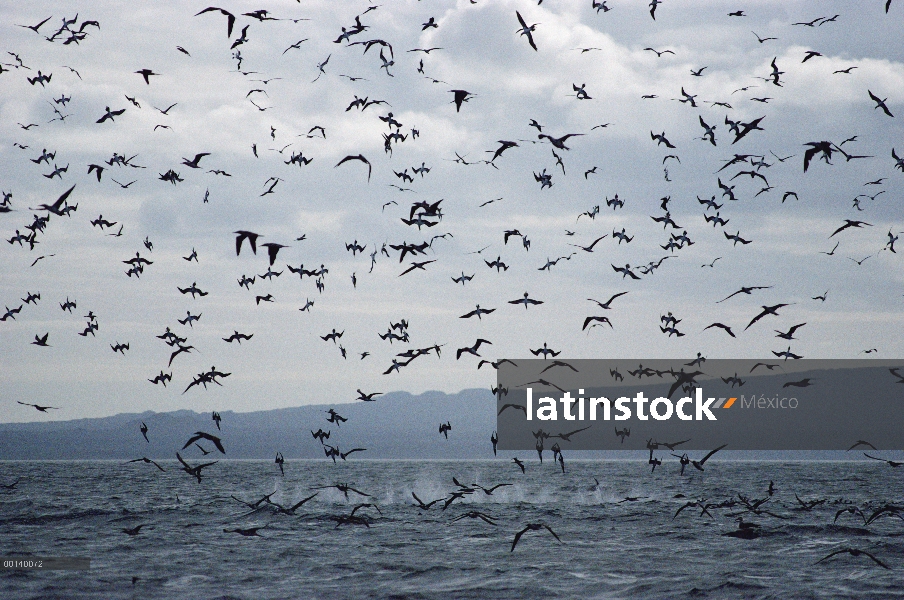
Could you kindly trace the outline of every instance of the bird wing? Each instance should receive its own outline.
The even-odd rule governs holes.
[[[317,496],[319,492],[318,492],[306,498],[305,498],[294,505],[288,510],[293,511],[294,511],[308,501],[312,499],[316,496]]]
[[[52,206],[55,210],[59,210],[62,205],[66,200],[74,189],[75,185],[70,188],[59,197]]]
[[[727,446],[727,444],[723,444],[723,445],[709,452],[702,460],[698,461],[701,465],[705,463],[707,459],[708,459],[717,452]]]
[[[719,303],[723,302],[740,293],[742,292],[740,291],[738,291],[733,293],[727,297],[719,301],[716,302]]]
[[[806,172],[808,168],[810,162],[813,156],[818,152],[818,148],[812,147],[804,152],[804,172]]]
[[[563,439],[566,439],[571,436],[579,432],[586,430],[590,428],[590,426],[582,428],[573,431],[569,433],[562,435],[560,433],[559,437]],[[499,487],[503,485],[511,485],[509,484],[500,484],[495,487]]]
[[[201,432],[198,432],[189,439],[185,444],[182,449],[185,449],[192,444],[205,436],[201,436]],[[193,381],[189,387],[197,383],[197,381]]]
[[[849,551],[847,549],[843,549],[831,553],[813,564],[818,564],[836,555],[844,553]]]
[[[478,338],[475,343],[474,348],[475,350],[479,349],[480,345],[484,343],[488,344],[489,345],[493,345],[491,344],[493,343],[488,340],[480,338]],[[496,309],[491,309],[491,312],[495,310]]]
[[[871,559],[875,562],[880,566],[884,568],[889,569],[889,567],[870,553],[862,550],[860,550],[859,553],[865,555]]]
[[[206,439],[214,443],[214,444],[221,453],[225,454],[225,451],[220,439],[216,436],[211,435],[204,432],[196,432],[196,436]]]
[[[177,451],[176,456],[180,463],[187,469],[191,469],[191,466],[183,460],[179,453]]]
[[[608,236],[608,234],[606,234],[596,239],[588,248],[592,251],[592,248],[601,240]]]
[[[765,310],[752,319],[750,323],[745,327],[745,331],[747,329],[751,326],[761,318],[767,314],[769,312]]]
[[[517,532],[514,538],[510,552],[513,552],[518,542],[525,532],[529,531],[529,528],[526,528],[522,530],[518,532]]]
[[[557,534],[547,525],[544,525],[545,528],[560,542],[561,542],[561,540]]]
[[[187,392],[190,388],[200,383],[204,383],[203,378],[197,378],[192,381],[186,388],[183,392],[183,394]],[[185,444],[187,445],[182,448],[185,449],[193,440],[199,439],[198,437],[194,437]]]
[[[830,238],[832,237],[843,230],[852,226],[850,223],[845,223],[847,224],[843,225],[834,231],[829,237]]]

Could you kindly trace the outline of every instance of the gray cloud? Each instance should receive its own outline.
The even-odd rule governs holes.
[[[28,207],[51,201],[74,183],[72,218],[53,217],[34,251],[4,243],[0,263],[0,303],[13,309],[29,290],[43,299],[0,325],[1,421],[98,416],[123,411],[193,409],[245,410],[354,399],[356,390],[454,391],[493,384],[496,373],[454,353],[479,337],[492,341],[485,358],[522,357],[545,342],[573,358],[669,356],[761,357],[786,346],[772,331],[807,321],[792,348],[806,357],[849,358],[875,346],[885,358],[899,354],[901,259],[885,250],[886,232],[904,230],[898,206],[902,178],[890,156],[896,143],[900,155],[904,62],[896,19],[872,1],[855,11],[842,2],[748,2],[745,19],[725,16],[737,7],[724,2],[662,3],[653,22],[645,2],[611,2],[612,12],[598,14],[585,2],[459,2],[388,3],[360,18],[371,28],[351,40],[386,39],[395,49],[391,78],[380,68],[379,49],[332,43],[367,3],[276,3],[274,16],[311,19],[262,23],[240,16],[232,40],[249,24],[241,74],[232,58],[223,17],[156,2],[129,7],[101,2],[70,10],[102,24],[77,45],[52,44],[21,26],[55,15],[40,31],[47,34],[63,15],[55,3],[3,6],[4,50],[18,53],[31,72],[8,65],[0,76],[0,189],[13,192],[13,212],[0,215],[0,227],[6,240],[32,220]],[[744,175],[731,181],[739,200],[721,208],[727,231],[754,241],[737,248],[705,220],[697,197],[722,196],[715,179],[726,181],[749,164],[715,173],[734,153],[765,154],[770,191]],[[328,266],[324,293],[290,273],[244,290],[236,280],[267,271],[264,254],[235,256],[233,230],[256,230],[268,241],[286,244],[273,268]],[[667,195],[672,216],[694,242],[639,281],[623,280],[609,265],[640,265],[661,258],[670,232],[651,220]],[[380,255],[371,274],[369,253],[386,243],[417,242],[448,232],[423,259],[437,262],[399,278],[410,262]],[[802,173],[803,143],[854,137],[845,151],[876,158],[814,163]],[[171,349],[155,338],[167,326],[187,337],[197,351],[175,359],[170,390],[146,382],[167,364]],[[401,223],[413,201],[443,201],[443,221],[420,232]],[[718,319],[741,330],[763,303],[792,305],[734,339],[703,327]],[[568,141],[564,175],[528,120],[537,119],[551,135],[585,133]],[[584,317],[600,312],[586,298],[604,299],[618,291],[630,291],[608,310],[614,328],[581,330]],[[442,357],[421,357],[400,372],[382,376],[396,352],[444,343]],[[181,393],[193,375],[212,366],[234,373],[221,386]],[[732,146],[725,117],[746,121],[764,115],[763,128]],[[391,111],[410,137],[385,154],[382,135],[391,131],[379,118]],[[389,344],[376,336],[401,317],[410,320],[411,345]],[[110,166],[99,184],[86,165],[109,159],[115,151],[147,169]],[[57,151],[56,164],[71,166],[61,181],[45,179],[52,166],[32,164],[43,148]],[[667,337],[658,330],[659,316],[669,310],[682,319],[683,338]],[[139,279],[126,277],[123,263],[137,251],[154,262]],[[472,163],[489,158],[501,139],[519,142],[489,166],[455,164],[456,151]],[[516,9],[536,28],[537,53],[517,33]],[[112,237],[87,223],[100,214],[123,225],[123,237]],[[742,285],[773,285],[772,290],[713,304]],[[79,338],[88,309],[99,315],[97,338]],[[15,404],[15,399],[64,407],[48,417]],[[405,184],[392,173],[424,164],[431,173]],[[335,345],[318,338],[334,328],[345,331],[346,361]],[[888,98],[895,120],[874,109],[866,89]],[[481,321],[458,319],[478,303],[498,310]],[[717,148],[702,140],[698,115],[716,126]],[[360,152],[373,163],[373,177],[360,162],[333,167],[345,155]],[[839,12],[839,21],[812,28],[790,24]],[[768,76],[773,56],[783,73],[781,88],[755,78]],[[466,89],[476,95],[456,113],[450,89]],[[527,310],[507,303],[526,292],[545,303]],[[345,111],[356,95],[392,104]],[[193,301],[175,290],[195,282],[210,295]],[[106,106],[127,109],[114,123],[95,124]],[[516,238],[503,245],[503,231],[516,228],[532,241],[527,252]],[[828,238],[847,218],[874,224]],[[64,94],[73,97],[58,122],[49,103]],[[255,335],[240,346],[221,341],[235,329]],[[187,310],[204,315],[192,329],[175,323]],[[46,88],[27,84],[38,69],[54,76]],[[665,131],[677,150],[656,146],[649,133]],[[698,96],[699,109],[677,102],[681,88]],[[499,275],[483,263],[498,256],[512,267]],[[283,164],[298,150],[314,161],[303,167]],[[200,152],[210,152],[197,171],[180,163]],[[532,173],[553,173],[553,188],[541,190]],[[610,234],[624,227],[636,240],[619,246]],[[172,168],[186,181],[173,186],[157,177]],[[354,258],[343,246],[355,238],[368,249]],[[571,85],[585,83],[592,100],[576,100]],[[50,349],[29,345],[35,335],[49,332]],[[874,200],[861,198],[862,213],[851,206],[855,195],[882,191]],[[282,178],[273,194],[260,197],[268,177]],[[450,280],[463,271],[477,276],[464,288]],[[605,234],[593,255],[575,249]],[[132,344],[125,357],[108,349],[117,340]],[[159,73],[148,85],[134,72],[144,67]],[[615,212],[604,203],[617,193],[627,204]],[[546,259],[579,254],[541,273]],[[79,303],[72,315],[58,309],[67,296]],[[325,127],[326,139],[304,137],[315,124]],[[255,305],[254,296],[269,293],[277,302]],[[434,83],[415,71],[422,57],[426,75],[448,83]],[[759,44],[751,31],[780,39]],[[597,219],[577,216],[601,204]],[[808,48],[825,55],[801,63]],[[406,50],[442,46],[427,56]],[[646,46],[675,51],[657,58]],[[420,31],[431,15],[440,28]],[[316,303],[309,313],[298,311],[308,298]],[[181,260],[195,248],[199,263]],[[312,83],[327,56],[326,74]],[[831,71],[856,65],[850,76]],[[826,303],[810,299],[829,289]],[[282,51],[305,37],[298,50]],[[24,132],[16,123],[40,125]],[[787,190],[800,198],[780,201]]]

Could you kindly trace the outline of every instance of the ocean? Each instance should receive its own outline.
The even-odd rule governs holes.
[[[547,457],[543,464],[525,456],[525,474],[509,458],[492,461],[286,461],[284,477],[272,461],[223,460],[205,469],[200,484],[173,461],[160,461],[164,473],[151,464],[108,461],[0,462],[0,485],[21,481],[11,489],[0,488],[0,555],[90,558],[89,570],[1,570],[0,597],[21,599],[124,598],[210,599],[459,598],[521,598],[904,598],[904,521],[888,513],[866,525],[862,516],[837,511],[857,507],[868,517],[885,503],[903,507],[901,472],[881,463],[708,461],[704,473],[691,468],[681,477],[675,460],[651,471],[644,461],[565,461],[565,472]],[[248,506],[271,492],[270,501],[286,507],[317,493],[292,514],[283,514],[263,502],[256,511]],[[426,510],[419,508],[411,493],[427,503],[464,489],[472,489],[444,509],[442,500]],[[723,535],[738,530],[737,515],[758,526],[751,540]],[[817,563],[832,552],[847,548],[869,552],[888,569],[866,556],[842,553]],[[674,516],[685,503],[701,500],[710,505],[708,516],[691,506]],[[550,527],[525,532],[512,552],[513,539],[530,523]],[[341,521],[358,503],[375,504],[358,509],[352,522]],[[259,527],[256,537],[223,531]],[[369,496],[325,487],[342,483]],[[122,532],[142,525],[136,536]],[[760,513],[746,511],[743,498]],[[488,518],[468,518],[473,510]]]

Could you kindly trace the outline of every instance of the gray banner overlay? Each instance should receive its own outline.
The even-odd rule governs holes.
[[[0,567],[3,570],[16,570],[20,569],[33,570],[85,570],[90,569],[90,559],[81,557],[47,557],[25,556],[9,556],[7,557],[0,557]]]
[[[504,450],[535,450],[540,443],[548,450],[556,443],[563,450],[605,450],[658,448],[665,451],[706,450],[724,445],[733,450],[846,450],[862,439],[871,445],[860,444],[856,451],[897,450],[904,448],[904,360],[687,360],[566,360],[519,359],[502,361],[497,372],[497,415],[498,447]]]

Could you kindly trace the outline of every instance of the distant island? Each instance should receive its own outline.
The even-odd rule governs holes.
[[[368,449],[352,455],[349,460],[375,459],[428,460],[446,459],[467,460],[494,458],[490,438],[496,427],[496,400],[488,389],[468,389],[455,394],[429,391],[416,396],[406,392],[394,392],[378,396],[371,402],[305,406],[249,412],[221,411],[221,431],[217,430],[211,414],[191,411],[124,413],[108,417],[62,421],[0,424],[0,460],[128,460],[144,456],[156,460],[175,459],[175,454],[196,431],[204,431],[220,436],[227,453],[217,459],[272,459],[278,451],[287,459],[325,459],[323,445],[311,435],[319,429],[331,432],[327,443],[345,452],[354,448]],[[719,460],[863,460],[862,455],[856,452],[750,451],[731,451],[730,447],[719,455]],[[566,443],[561,444],[568,458],[647,460],[643,440],[629,440],[624,451],[569,451]],[[535,451],[499,452],[499,458],[507,460],[514,456],[533,461],[537,459]],[[348,420],[338,426],[327,421],[329,407]],[[448,421],[452,426],[447,440],[439,431],[439,425]],[[142,423],[147,424],[149,441],[145,441],[140,429]],[[194,457],[198,449],[184,451]]]

